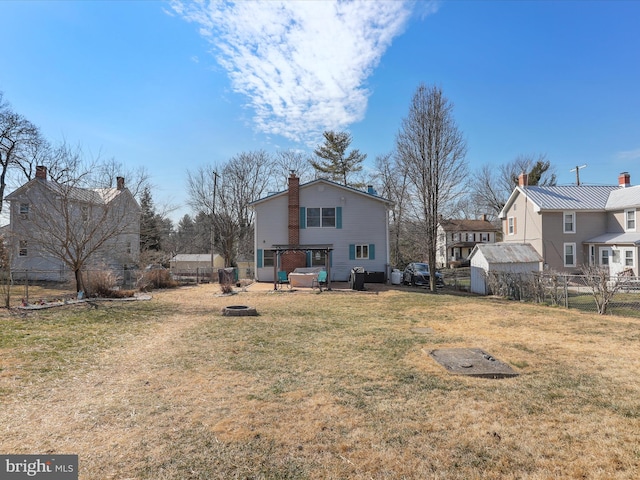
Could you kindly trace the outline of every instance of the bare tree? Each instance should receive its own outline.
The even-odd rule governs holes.
[[[233,157],[225,164],[202,166],[194,171],[188,171],[189,204],[195,211],[208,212],[212,222],[212,228],[215,233],[214,244],[216,250],[224,257],[227,267],[236,265],[238,256],[248,255],[252,252],[253,210],[249,208],[249,203],[264,194],[273,180],[273,161],[265,151],[244,152]]]
[[[94,175],[96,184],[104,188],[116,187],[118,177],[123,177],[127,179],[128,188],[131,193],[136,199],[140,200],[141,196],[145,189],[150,189],[154,186],[151,183],[149,174],[146,167],[142,166],[132,169],[128,168],[123,164],[113,158],[108,159],[104,161],[100,159],[100,155],[98,155],[96,161],[97,166]]]
[[[515,188],[518,184],[518,178],[521,173],[528,173],[528,186],[551,186],[556,184],[556,176],[553,168],[545,154],[531,155],[520,155],[512,161],[498,166],[486,165],[481,166],[474,176],[471,185],[473,203],[483,209],[489,216],[497,217]]]
[[[0,212],[2,212],[9,171],[26,160],[33,152],[32,147],[42,141],[42,138],[38,128],[24,117],[12,110],[8,104],[4,102],[2,93],[0,91]]]
[[[11,195],[22,204],[28,205],[28,212],[20,222],[12,223],[12,240],[28,246],[30,258],[38,258],[44,266],[60,262],[73,271],[77,291],[85,290],[83,272],[87,267],[103,266],[115,262],[120,264],[136,262],[139,249],[139,207],[122,181],[118,188],[102,189],[90,188],[94,178],[91,174],[97,170],[95,163],[88,163],[73,172],[69,172],[59,181],[38,177]]]
[[[299,178],[301,183],[307,182],[313,179],[312,169],[309,156],[300,151],[288,150],[280,150],[275,154],[274,163],[275,186],[277,191],[282,191],[288,189],[288,181],[291,171],[294,171]]]
[[[396,139],[397,153],[399,162],[405,170],[409,181],[413,212],[421,230],[425,247],[427,260],[434,272],[436,260],[437,229],[441,212],[454,201],[461,192],[467,172],[467,165],[465,160],[466,143],[453,118],[453,105],[448,101],[439,87],[428,87],[422,84],[416,90],[410,105],[408,116],[404,118]],[[436,291],[436,275],[430,275],[430,291]]]
[[[376,172],[374,178],[381,186],[381,195],[386,198],[394,202],[391,212],[391,226],[390,230],[391,242],[391,260],[393,265],[398,266],[403,266],[406,262],[403,254],[402,243],[403,230],[406,228],[406,208],[408,200],[408,195],[409,181],[405,169],[401,168],[393,154],[389,153],[384,155],[377,157],[375,162]]]
[[[624,275],[610,276],[609,268],[598,265],[582,265],[581,268],[585,284],[590,290],[595,301],[598,313],[602,315],[606,314],[612,299],[619,290],[624,287],[630,277]]]

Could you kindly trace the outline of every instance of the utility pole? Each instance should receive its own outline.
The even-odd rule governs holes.
[[[576,166],[575,169],[571,169],[570,172],[576,171],[576,185],[580,187],[579,170],[587,167],[587,165],[585,164],[581,166]]]
[[[215,204],[216,200],[217,180],[219,176],[215,170],[213,172],[213,186],[212,197],[211,220],[211,283],[213,283],[214,273],[214,258],[215,236]]]

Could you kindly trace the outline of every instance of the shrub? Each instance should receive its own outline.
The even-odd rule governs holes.
[[[153,270],[145,271],[141,279],[138,284],[138,286],[141,291],[145,291],[156,288],[174,288],[178,286],[178,283],[172,279],[169,271],[164,269],[157,269]]]
[[[94,270],[85,273],[84,283],[85,293],[86,297],[119,298],[124,298],[133,296],[133,291],[120,290],[117,288],[118,284],[117,277],[112,271],[106,269],[98,271]]]

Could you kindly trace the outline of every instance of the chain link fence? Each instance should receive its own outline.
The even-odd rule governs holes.
[[[531,273],[488,272],[486,279],[490,291],[495,295],[518,301],[525,301],[597,313],[636,316],[640,317],[640,278],[629,276],[599,278],[592,275],[573,275],[541,272]]]

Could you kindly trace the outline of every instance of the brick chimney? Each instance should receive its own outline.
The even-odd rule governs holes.
[[[630,174],[627,172],[623,172],[621,173],[620,173],[618,178],[619,182],[619,187],[624,188],[631,186],[630,181]]]
[[[299,179],[292,170],[288,182],[288,241],[289,245],[300,245],[300,210]],[[281,264],[279,268],[289,273],[300,267],[306,267],[306,255],[304,251],[287,251],[282,254],[281,259]]]
[[[292,171],[288,180],[288,243],[291,245],[298,245],[300,242],[300,213],[299,190],[299,178],[294,174],[296,173]]]
[[[46,180],[47,178],[47,168],[46,166],[38,165],[40,166],[36,166],[36,169],[35,178]]]
[[[124,177],[119,177],[121,176],[117,177],[116,176],[117,186],[117,190],[123,190],[125,187],[125,181]]]
[[[528,174],[526,173],[521,173],[518,178],[518,184],[520,187],[524,187],[528,186]]]

